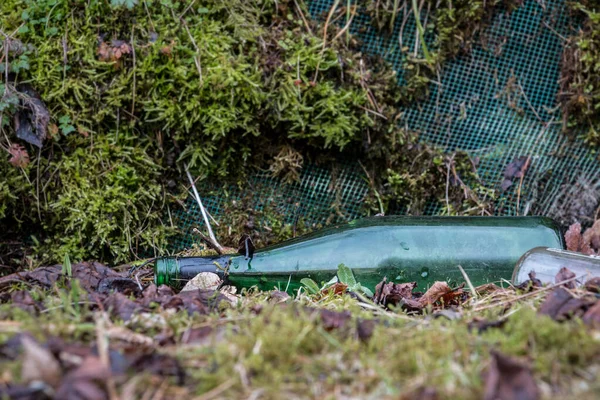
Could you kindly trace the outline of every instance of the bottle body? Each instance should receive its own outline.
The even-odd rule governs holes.
[[[529,279],[529,272],[534,271],[537,278],[544,284],[551,284],[555,283],[555,278],[560,269],[565,267],[574,273],[576,277],[581,277],[577,284],[581,284],[590,278],[595,277],[600,277],[600,257],[596,256],[590,256],[561,249],[543,247],[539,247],[530,250],[522,256],[517,263],[513,272],[512,283],[518,286]]]
[[[461,265],[475,285],[510,278],[516,262],[526,251],[539,246],[563,248],[564,244],[560,230],[552,220],[541,217],[405,217],[375,217],[358,220],[328,228],[257,251],[250,260],[240,255],[231,257],[228,263],[229,268],[228,279],[231,284],[240,287],[258,286],[262,290],[278,289],[292,291],[300,287],[301,278],[311,278],[319,284],[328,281],[336,275],[338,265],[342,263],[351,268],[358,282],[372,290],[385,276],[389,281],[400,282],[417,281],[419,289],[424,290],[435,281],[446,281],[451,284],[464,280],[457,265]]]

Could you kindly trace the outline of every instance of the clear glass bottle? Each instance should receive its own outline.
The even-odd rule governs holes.
[[[240,288],[255,286],[263,290],[279,289],[291,292],[300,287],[300,279],[307,277],[319,283],[328,281],[336,275],[338,265],[342,263],[351,268],[358,282],[372,290],[385,277],[394,282],[416,281],[422,291],[435,281],[448,281],[451,285],[464,280],[458,266],[462,266],[474,285],[510,278],[515,264],[521,255],[532,248],[542,246],[564,248],[563,236],[557,224],[550,219],[542,217],[375,217],[356,220],[346,224],[333,226],[307,235],[256,251],[251,259],[236,255],[214,257],[162,258],[155,263],[155,280],[157,284],[179,285],[201,272],[209,271],[225,275],[229,283]]]
[[[561,249],[542,247],[536,247],[525,253],[518,261],[513,272],[512,283],[518,286],[529,279],[529,272],[535,271],[536,277],[544,284],[551,284],[555,283],[555,278],[557,274],[562,267],[566,267],[578,277],[583,277],[575,283],[581,284],[593,277],[600,277],[600,256],[590,256]]]

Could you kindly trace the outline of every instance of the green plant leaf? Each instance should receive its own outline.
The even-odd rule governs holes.
[[[359,284],[358,285],[358,290],[365,295],[369,297],[373,297],[374,295],[372,291],[368,288]]]
[[[65,274],[70,277],[72,276],[72,266],[70,260],[70,258],[68,254],[66,254],[64,258],[63,264],[62,267],[62,273]]]
[[[337,274],[339,278],[340,282],[345,284],[349,287],[354,287],[357,283],[353,274],[353,273],[350,268],[343,264],[339,264],[341,265],[338,265],[338,272]]]
[[[319,293],[319,288],[316,282],[313,280],[309,278],[303,278],[300,282],[307,290],[310,294],[315,294]]]

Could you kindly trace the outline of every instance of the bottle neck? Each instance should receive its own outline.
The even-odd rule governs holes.
[[[172,286],[174,285],[183,284],[193,278],[200,273],[205,272],[209,272],[217,274],[222,280],[225,275],[225,270],[229,264],[232,255],[222,255],[224,256],[204,257],[171,257],[158,259],[155,264],[155,281],[157,285],[163,284]]]

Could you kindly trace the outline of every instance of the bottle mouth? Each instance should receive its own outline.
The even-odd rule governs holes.
[[[168,258],[160,258],[155,261],[154,266],[154,281],[157,286],[164,285],[171,286],[169,285],[177,280],[178,270],[177,266],[177,262],[176,258],[166,257]]]

